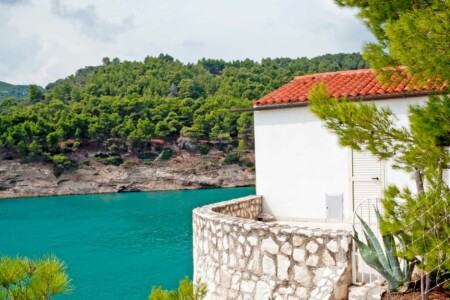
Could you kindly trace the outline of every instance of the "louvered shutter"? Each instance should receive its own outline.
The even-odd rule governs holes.
[[[384,172],[383,171],[383,162],[368,152],[361,152],[353,151],[352,156],[352,171],[353,201],[353,205],[355,209],[361,202],[362,204],[357,214],[362,214],[361,217],[365,220],[370,223],[375,220],[375,215],[373,207],[373,200],[371,205],[368,201],[362,201],[369,199],[378,199],[382,197]]]
[[[337,195],[330,195],[326,194],[326,199],[327,217],[327,221],[335,222],[339,222],[343,220],[343,194]]]

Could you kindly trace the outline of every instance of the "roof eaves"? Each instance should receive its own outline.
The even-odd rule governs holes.
[[[365,96],[349,97],[345,100],[354,101],[362,101],[383,100],[392,99],[407,98],[425,96],[436,94],[441,94],[443,91],[420,91],[422,92],[395,94],[385,94],[369,96]],[[293,102],[282,104],[273,104],[259,105],[248,108],[234,109],[230,109],[229,112],[235,113],[241,112],[260,111],[267,110],[280,109],[300,107],[308,106],[311,102],[308,98],[306,101],[300,102]]]

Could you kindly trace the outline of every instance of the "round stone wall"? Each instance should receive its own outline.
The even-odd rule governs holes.
[[[347,299],[347,290],[351,280],[351,233],[347,231],[306,228],[255,221],[262,210],[262,196],[250,196],[247,197],[197,208],[193,212],[194,272],[195,281],[199,279],[206,283],[208,288],[208,299],[248,299],[267,300],[271,297],[278,299],[336,299],[334,300]]]

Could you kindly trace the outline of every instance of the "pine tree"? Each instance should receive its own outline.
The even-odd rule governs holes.
[[[366,0],[334,0],[339,6],[352,7],[359,9],[358,15],[376,37],[377,42],[366,44],[364,51],[364,58],[370,62],[371,67],[379,71],[384,67],[401,65],[406,66],[409,73],[414,74],[416,79],[424,81],[432,79],[450,80],[450,52],[448,48],[450,41],[450,1],[446,0],[394,0],[390,1]]]
[[[66,267],[65,263],[54,256],[50,256],[39,259],[32,260],[25,257],[10,257],[4,256],[0,258],[0,299],[21,299],[25,300],[40,299],[52,299],[57,294],[64,294],[70,292],[73,288],[71,284],[71,280],[66,272]]]
[[[400,239],[406,247],[398,252],[400,256],[415,263],[427,273],[425,291],[429,290],[431,272],[440,271],[440,268],[450,270],[450,208],[450,190],[443,180],[443,170],[450,165],[450,153],[448,147],[450,143],[450,97],[444,95],[431,97],[425,106],[411,106],[409,115],[410,128],[396,126],[396,117],[388,107],[379,107],[372,103],[350,102],[345,100],[329,99],[327,89],[322,84],[312,89],[310,96],[312,103],[310,107],[312,112],[324,122],[325,127],[338,136],[340,144],[358,151],[368,151],[382,160],[392,160],[395,167],[414,174],[417,188],[417,195],[406,188],[402,190],[395,186],[390,186],[386,189],[382,200],[385,210],[381,228],[384,233],[389,233]]]

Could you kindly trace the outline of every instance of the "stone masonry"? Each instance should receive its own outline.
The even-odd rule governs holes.
[[[194,277],[205,282],[208,288],[208,299],[247,299],[266,300],[270,298],[291,300],[298,299],[336,300],[347,299],[348,290],[351,280],[351,233],[347,231],[299,227],[256,221],[257,217],[262,211],[262,196],[247,197],[202,207],[194,210],[193,215],[194,255]]]

